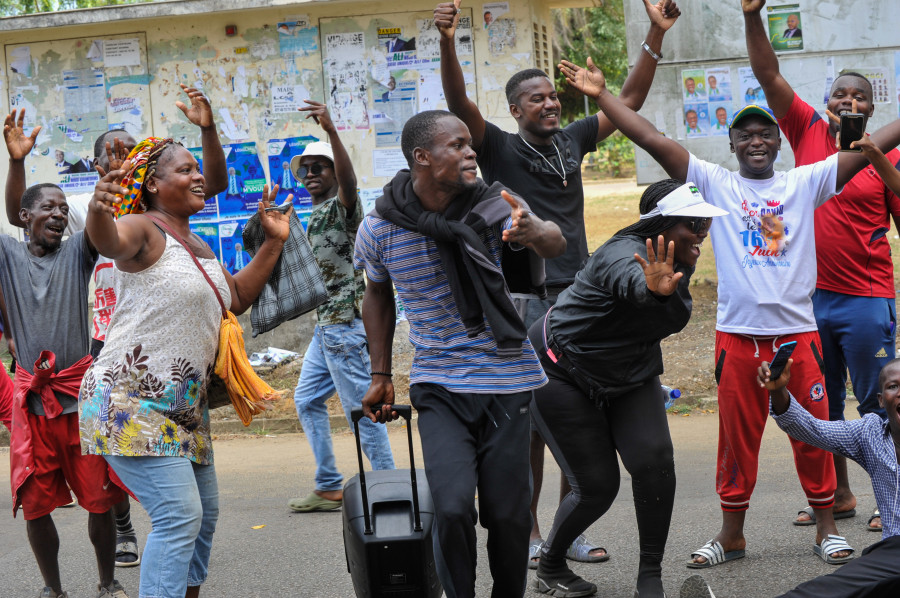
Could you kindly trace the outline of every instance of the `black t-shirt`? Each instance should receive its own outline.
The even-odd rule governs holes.
[[[581,164],[585,155],[595,149],[599,126],[596,115],[572,123],[555,134],[552,139],[554,145],[532,145],[533,149],[529,148],[518,134],[508,133],[487,122],[483,141],[476,157],[484,179],[489,184],[498,181],[522,196],[536,215],[542,219],[552,221],[559,225],[567,242],[566,254],[546,262],[546,285],[551,286],[564,286],[570,284],[588,256],[584,217],[584,198],[581,171]],[[560,175],[560,156],[565,168],[567,185],[563,187],[563,180]]]
[[[689,282],[693,269],[676,263],[675,270],[683,273],[675,293],[667,297],[657,298],[648,289],[642,267],[633,257],[635,252],[647,259],[646,240],[635,236],[615,236],[593,253],[570,287],[561,294],[550,314],[550,328],[557,343],[583,374],[600,386],[611,389],[645,381],[663,372],[662,356],[660,345],[662,339],[683,329],[689,321],[692,307]]]

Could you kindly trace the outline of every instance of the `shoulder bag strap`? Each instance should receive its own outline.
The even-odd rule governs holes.
[[[162,228],[171,236],[184,247],[214,292],[217,299],[221,307],[223,319],[227,317],[227,309],[219,291],[214,283],[208,274],[199,262],[194,253],[182,238],[171,227],[161,220],[149,214],[143,214],[153,222]]]

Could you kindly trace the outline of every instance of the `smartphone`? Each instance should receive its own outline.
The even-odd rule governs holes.
[[[858,148],[850,148],[852,142],[860,140],[863,136],[865,131],[865,115],[857,113],[845,113],[840,116],[840,151],[851,152],[861,152],[862,150]]]
[[[797,343],[795,340],[791,342],[783,343],[779,348],[774,357],[769,365],[770,373],[769,380],[774,381],[778,379],[782,373],[786,365],[789,358],[796,347]]]

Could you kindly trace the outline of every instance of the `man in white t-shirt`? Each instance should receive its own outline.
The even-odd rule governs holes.
[[[189,97],[191,106],[179,101],[175,103],[190,122],[201,128],[205,181],[205,197],[209,198],[224,190],[227,185],[225,158],[213,119],[213,114],[208,99],[198,90],[180,85]],[[5,197],[7,219],[11,225],[24,228],[20,215],[21,199],[26,187],[24,159],[34,147],[40,127],[35,127],[29,136],[24,133],[24,110],[14,111],[5,119],[4,138],[10,158]],[[114,262],[100,255],[97,260],[93,274],[95,286],[93,305],[91,356],[96,358],[103,346],[107,330],[116,305]],[[110,130],[97,137],[94,144],[94,163],[106,172],[118,168],[138,142],[125,130]],[[130,518],[130,506],[127,498],[114,507],[117,523],[116,567],[139,566],[140,558],[135,533]],[[71,235],[85,228],[89,202],[93,193],[75,194],[66,198],[69,209],[65,235]]]
[[[841,153],[819,162],[780,173],[773,168],[782,143],[776,119],[769,109],[751,104],[736,112],[729,130],[730,147],[740,165],[737,173],[697,158],[673,140],[659,134],[654,125],[628,108],[607,90],[603,74],[595,67],[588,71],[564,60],[560,67],[570,85],[587,95],[595,97],[604,113],[625,135],[648,152],[673,178],[694,182],[708,201],[732,214],[717,219],[711,228],[719,283],[716,334],[716,369],[720,422],[717,488],[723,513],[723,527],[717,536],[691,555],[688,567],[705,568],[744,556],[746,541],[743,534],[744,518],[757,477],[759,445],[770,406],[766,392],[753,382],[759,361],[770,361],[780,344],[797,340],[790,391],[806,409],[822,420],[827,418],[821,351],[811,300],[816,280],[814,210],[835,194],[867,163],[860,154]],[[851,558],[853,550],[837,532],[833,517],[835,474],[829,453],[792,440],[799,480],[816,515],[817,533],[815,551],[828,564],[839,564]],[[900,144],[900,120],[873,134],[872,141],[883,150]]]

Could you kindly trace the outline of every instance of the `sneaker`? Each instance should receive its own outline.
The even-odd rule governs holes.
[[[68,598],[67,592],[56,593],[52,588],[48,587],[44,587],[40,593],[38,598]]]
[[[682,585],[679,593],[680,598],[715,598],[715,596],[704,579],[698,575],[692,575],[685,580]]]
[[[98,592],[97,598],[129,598],[123,587],[115,578],[107,587],[103,587],[98,584]]]
[[[538,592],[549,595],[555,598],[579,598],[594,595],[597,591],[596,585],[585,580],[566,568],[557,573],[550,573],[542,572],[539,566],[532,588]]]

